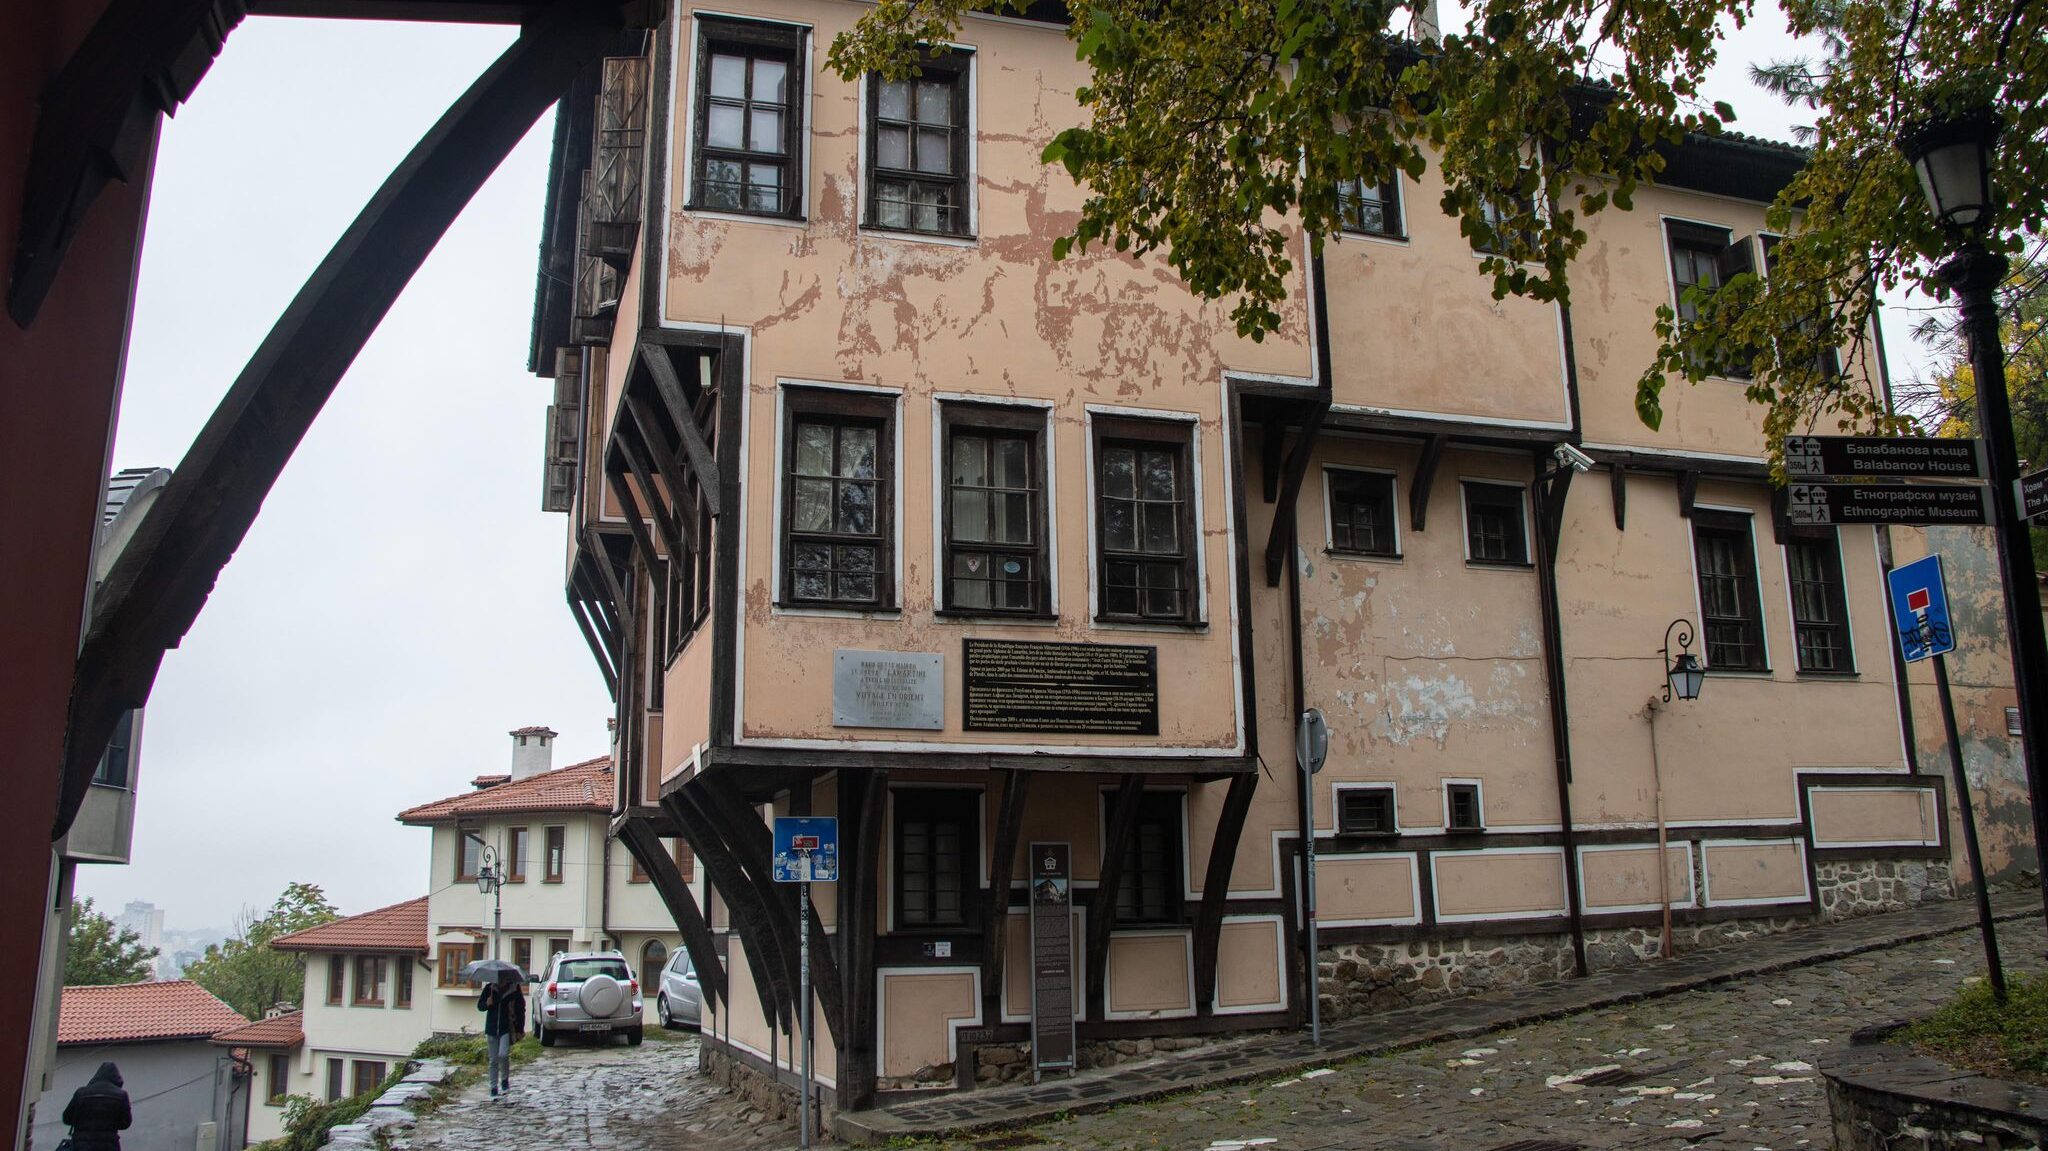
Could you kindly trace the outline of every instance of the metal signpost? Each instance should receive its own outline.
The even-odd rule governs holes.
[[[1305,922],[1307,949],[1306,982],[1313,1045],[1320,1046],[1320,989],[1315,892],[1316,887],[1314,825],[1313,776],[1320,771],[1327,757],[1328,741],[1327,723],[1319,709],[1311,708],[1303,712],[1299,720],[1296,743],[1297,764],[1300,769],[1304,814],[1303,833],[1304,882],[1303,889],[1303,914]]]
[[[1937,553],[1894,569],[1886,574],[1895,627],[1907,662],[1932,658],[1968,861],[1975,881],[1975,899],[1990,983],[1998,1000],[2005,999],[2005,986],[1974,818],[1973,801],[1964,768],[1960,742],[1944,655],[1956,648],[1945,589],[1941,559]]]
[[[775,882],[799,884],[799,947],[800,975],[798,1021],[802,1054],[800,1148],[810,1148],[812,1124],[813,1045],[810,979],[810,883],[838,881],[837,819],[833,817],[775,817],[773,828],[772,878]]]

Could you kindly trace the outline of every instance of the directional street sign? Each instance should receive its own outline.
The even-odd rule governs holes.
[[[772,879],[780,883],[835,882],[838,877],[837,820],[833,817],[778,817],[774,820],[773,841]]]
[[[1906,661],[1913,662],[1954,651],[1956,646],[1950,620],[1941,560],[1937,553],[1894,569],[1887,576],[1895,628],[1898,632]]]
[[[1972,439],[1829,436],[1786,436],[1784,443],[1784,464],[1788,477],[1860,477],[1906,479],[1979,479],[1987,475],[1980,441]]]
[[[1988,507],[1983,486],[1971,484],[1914,485],[1867,483],[1793,483],[1788,486],[1787,516],[1792,525],[1844,525],[1867,524],[1924,525],[1980,525],[1988,522]]]
[[[2022,519],[2031,519],[2048,511],[2048,469],[2043,469],[2020,477],[2016,482],[2016,500]]]

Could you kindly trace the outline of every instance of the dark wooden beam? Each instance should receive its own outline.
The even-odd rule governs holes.
[[[1537,495],[1538,527],[1543,533],[1549,553],[1554,555],[1561,535],[1562,521],[1569,489],[1576,473],[1570,466],[1559,466],[1544,474],[1543,467],[1544,454],[1540,450],[1535,454],[1538,479],[1534,489]]]
[[[880,862],[889,774],[887,769],[855,768],[842,770],[839,776],[842,846],[838,934],[841,940],[849,1027],[839,1044],[838,1083],[840,1105],[849,1110],[865,1109],[873,1103],[877,1081],[879,1054],[876,1041],[877,991],[874,976]]]
[[[533,24],[472,84],[394,170],[290,303],[206,423],[103,584],[76,665],[63,764],[64,785],[53,836],[68,830],[121,713],[144,705],[163,656],[189,630],[225,564],[241,542],[290,456],[379,322],[470,198],[581,70],[594,64],[614,40],[618,18],[600,5],[558,5]]]
[[[643,512],[623,474],[615,467],[605,466],[604,478],[622,507],[623,516],[635,549],[640,554],[642,562],[651,573],[662,558],[655,549],[652,538],[648,533]]]
[[[986,1002],[999,1002],[1003,984],[1010,894],[1023,814],[1033,773],[1016,768],[1001,772],[1002,790],[990,867],[990,886],[984,911],[983,938],[983,997]],[[998,1015],[985,1013],[985,1018],[995,1019]]]
[[[1410,496],[1410,527],[1418,533],[1424,530],[1436,473],[1448,440],[1445,434],[1433,434],[1424,439]]]
[[[758,897],[711,819],[706,814],[694,783],[662,797],[662,805],[684,830],[700,865],[727,908],[733,930],[740,938],[765,1018],[785,1023],[793,1018],[794,992],[780,959],[779,948],[768,931],[765,913],[758,903]]]
[[[1086,1017],[1095,1021],[1104,1018],[1106,962],[1112,933],[1115,925],[1117,901],[1123,878],[1123,856],[1135,832],[1142,805],[1142,776],[1127,772],[1122,778],[1107,826],[1097,886],[1088,909],[1087,921],[1086,980],[1089,1002]]]
[[[1698,486],[1701,476],[1701,471],[1689,469],[1678,473],[1679,514],[1685,518],[1691,518],[1695,505]]]
[[[1238,846],[1258,780],[1256,773],[1232,778],[1217,823],[1204,880],[1193,942],[1193,957],[1197,1014],[1204,1016],[1212,1014],[1215,994],[1221,923]]]
[[[1783,486],[1776,486],[1771,489],[1771,519],[1775,543],[1782,547],[1788,542],[1791,528],[1789,517],[1789,489]]]
[[[1104,773],[1214,777],[1258,771],[1258,760],[1248,755],[1137,758],[1107,754],[1053,756],[1027,753],[960,752],[918,752],[916,767],[952,771],[989,771],[1015,767],[1044,772],[1077,773]],[[720,769],[739,769],[741,778],[765,768],[792,767],[815,775],[822,772],[816,752],[799,749],[724,746],[706,750],[706,765]],[[888,768],[904,763],[902,754],[884,751],[832,751],[830,764],[841,769],[856,767]],[[743,784],[750,796],[757,794],[749,781]]]
[[[644,400],[628,391],[622,398],[646,453],[667,486],[670,503],[684,543],[693,548],[697,546],[695,521],[697,500],[690,494],[689,484],[659,428],[659,420]]]
[[[671,505],[665,501],[641,445],[622,429],[616,438],[620,452],[644,502],[646,516],[654,522],[665,549],[665,558],[673,562],[682,562],[686,555],[684,531],[677,522],[680,517],[672,513]]]
[[[646,366],[658,394],[668,408],[677,430],[681,445],[693,471],[701,478],[719,475],[713,455],[692,415],[693,406],[685,395],[682,382],[665,347],[642,342],[638,359]],[[719,515],[722,504],[715,484],[700,482],[713,516]]]
[[[608,692],[616,701],[617,693],[617,674],[611,661],[610,654],[605,645],[600,639],[587,613],[585,602],[572,591],[566,597],[573,616],[588,645],[606,683]]]
[[[1627,485],[1627,464],[1616,462],[1609,465],[1610,486],[1614,521],[1617,531],[1625,530]]]
[[[1294,546],[1292,531],[1292,511],[1299,496],[1318,433],[1329,410],[1327,397],[1313,401],[1305,414],[1294,448],[1288,457],[1277,502],[1283,513],[1275,515],[1265,552],[1265,574],[1268,587],[1279,587],[1284,562],[1292,562],[1290,554]]]
[[[1283,450],[1286,425],[1269,410],[1262,427],[1261,474],[1264,501],[1268,504],[1275,503],[1279,495],[1284,464]]]
[[[663,849],[655,830],[642,820],[627,817],[619,826],[617,836],[638,862],[676,923],[704,991],[722,1003],[727,1002],[727,988],[722,960],[717,951],[715,938],[688,884],[670,853]]]

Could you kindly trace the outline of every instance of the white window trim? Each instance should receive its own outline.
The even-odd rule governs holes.
[[[1212,627],[1205,528],[1205,474],[1200,415],[1185,411],[1088,404],[1083,409],[1083,437],[1085,450],[1084,485],[1088,547],[1088,625],[1092,630],[1136,631],[1174,634],[1207,633]],[[1100,549],[1097,523],[1096,472],[1099,463],[1095,449],[1094,418],[1099,416],[1185,424],[1188,430],[1191,471],[1193,525],[1191,531],[1199,624],[1100,620]]]
[[[776,377],[772,495],[774,506],[771,518],[771,616],[872,619],[901,617],[904,600],[903,573],[904,519],[903,514],[903,451],[904,393],[902,388]],[[782,553],[783,521],[787,511],[785,497],[786,446],[788,426],[787,394],[790,388],[835,391],[890,398],[893,465],[890,480],[892,533],[892,602],[867,609],[780,605],[783,584]]]
[[[1047,558],[1046,613],[1054,619],[1008,618],[1005,613],[990,612],[969,618],[935,616],[936,623],[978,626],[1001,623],[1023,626],[1056,626],[1059,613],[1059,582],[1057,466],[1053,401],[1019,397],[947,392],[934,392],[931,398],[932,450],[932,532],[931,536],[932,606],[935,612],[945,611],[945,585],[949,574],[945,565],[944,503],[947,497],[945,449],[945,406],[1004,406],[1040,410],[1044,419],[1040,434],[1043,474],[1041,487],[1046,519],[1044,544]]]
[[[1770,645],[1768,619],[1764,615],[1761,579],[1763,570],[1757,548],[1756,509],[1738,506],[1700,503],[1696,501],[1693,509],[1748,517],[1754,577],[1758,585],[1759,637],[1764,649],[1764,667],[1760,669],[1734,669],[1721,672],[1723,676],[1765,679],[1774,677],[1776,664]],[[1694,627],[1701,665],[1708,671],[1713,671],[1704,630],[1706,622],[1703,599],[1700,592],[1700,573],[1697,548],[1697,526],[1688,516],[1686,535],[1692,562],[1692,589],[1695,602]]]
[[[694,218],[806,230],[811,226],[812,118],[815,27],[807,23],[711,9],[699,9],[690,13],[688,53],[683,68],[674,70],[670,106],[681,111],[676,124],[681,125],[684,144],[681,149],[680,204],[683,213]],[[692,208],[697,148],[695,105],[697,90],[697,65],[702,52],[705,18],[800,30],[802,76],[805,82],[799,106],[790,111],[799,117],[799,186],[795,189],[797,213],[794,218]],[[673,90],[677,80],[681,80],[681,92]],[[662,262],[666,271],[666,252]],[[679,20],[677,38],[681,38]]]
[[[1330,238],[1339,244],[1352,240],[1356,240],[1404,248],[1409,247],[1413,238],[1409,230],[1406,208],[1409,198],[1409,185],[1419,187],[1419,182],[1409,179],[1403,171],[1393,173],[1391,182],[1395,190],[1395,204],[1398,234],[1392,236],[1345,228],[1340,221],[1338,231]]]
[[[1462,551],[1465,562],[1470,568],[1517,571],[1528,569],[1534,565],[1533,532],[1528,482],[1461,474],[1457,477],[1461,510],[1460,530]],[[1522,548],[1525,557],[1519,561],[1507,561],[1475,559],[1471,553],[1469,487],[1471,483],[1516,489],[1521,493],[1519,498],[1523,532]]]
[[[920,790],[974,792],[981,796],[976,804],[977,830],[977,891],[989,886],[991,844],[987,836],[987,786],[979,783],[936,781],[892,781],[887,787],[882,845],[881,896],[883,934],[901,931],[920,934],[936,931],[968,932],[976,929],[966,924],[953,928],[899,927],[894,918],[894,827],[896,820],[896,796],[899,791]]]
[[[1857,677],[1861,674],[1855,637],[1854,614],[1849,593],[1846,553],[1842,545],[1842,524],[1833,528],[1833,540],[1843,599],[1843,629],[1847,641],[1848,667],[1840,671],[1807,671],[1799,666],[1796,606],[1791,589],[1792,575],[1790,568],[1790,541],[1777,545],[1784,576],[1784,585],[1793,675],[1830,679]]]
[[[1374,838],[1393,838],[1407,833],[1401,828],[1398,789],[1394,782],[1376,782],[1334,782],[1330,785],[1331,797],[1331,825],[1330,834],[1334,836],[1351,835]],[[1389,795],[1390,811],[1394,826],[1390,831],[1374,833],[1344,831],[1341,818],[1341,806],[1344,793],[1358,791],[1384,791]]]
[[[864,74],[855,83],[857,97],[855,238],[857,244],[868,240],[895,241],[968,249],[980,247],[979,195],[980,172],[978,83],[980,70],[979,51],[974,45],[948,40],[939,46],[967,57],[962,75],[966,91],[967,171],[962,182],[965,199],[967,235],[951,236],[887,228],[871,224],[868,219],[869,189],[874,177],[869,168],[869,125],[870,75]]]
[[[1477,778],[1453,777],[1442,777],[1439,783],[1442,829],[1445,834],[1477,834],[1490,830],[1486,814],[1483,786],[1483,781]],[[1449,796],[1452,785],[1469,785],[1474,788],[1478,805],[1479,828],[1477,832],[1467,829],[1452,830]]]
[[[1326,555],[1333,559],[1398,564],[1403,560],[1403,535],[1399,510],[1400,484],[1398,471],[1391,468],[1335,463],[1325,463],[1323,467],[1323,485],[1322,512]],[[1389,484],[1389,500],[1394,549],[1391,555],[1338,549],[1334,542],[1334,523],[1331,510],[1334,494],[1331,472],[1346,472],[1387,477]]]

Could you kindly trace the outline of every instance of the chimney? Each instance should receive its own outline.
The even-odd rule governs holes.
[[[552,766],[552,742],[558,733],[544,726],[528,726],[509,732],[514,740],[510,778],[516,781],[549,771]]]

